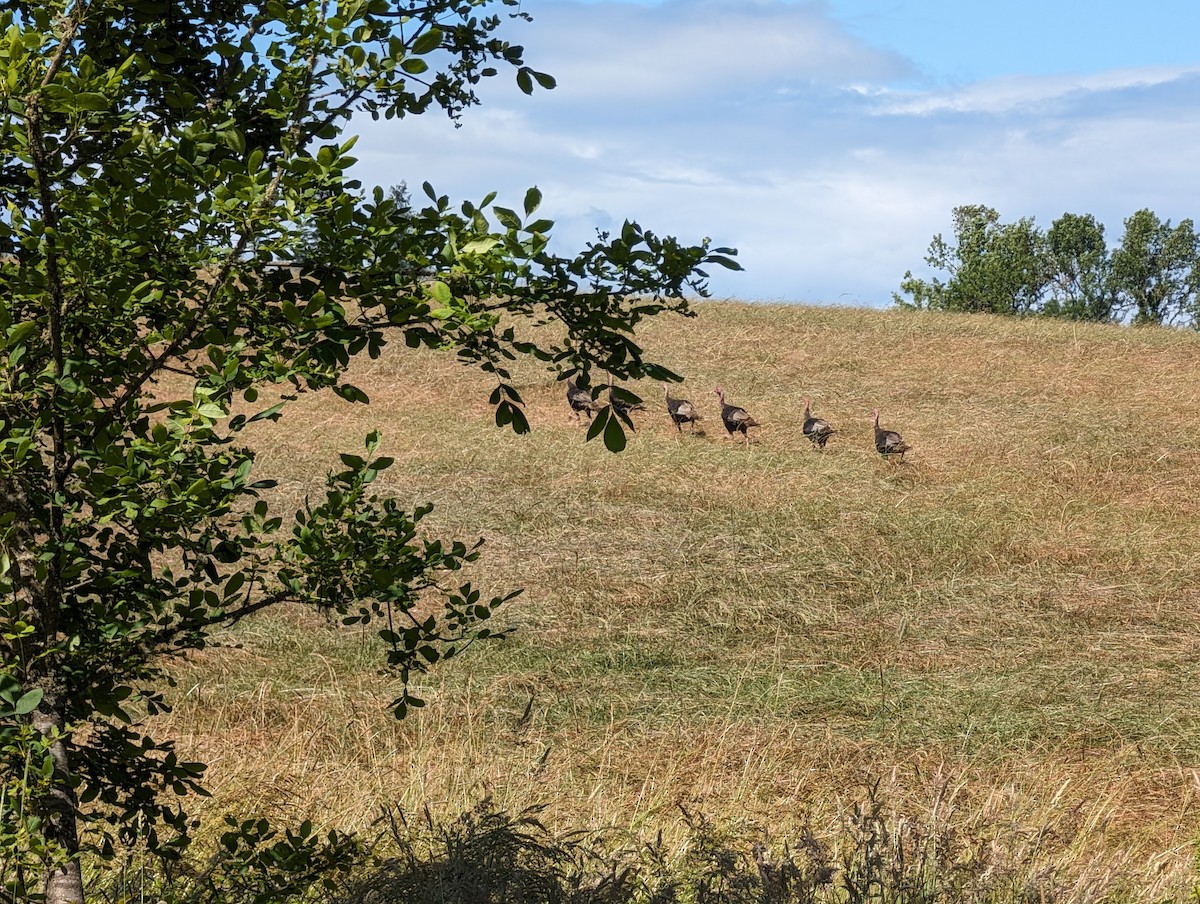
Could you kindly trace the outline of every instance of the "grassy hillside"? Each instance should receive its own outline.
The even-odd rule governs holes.
[[[696,319],[651,323],[641,338],[652,354],[688,377],[673,393],[700,404],[706,436],[678,436],[662,408],[660,385],[634,386],[649,402],[626,452],[613,457],[568,420],[562,385],[533,367],[519,371],[534,432],[522,438],[492,426],[487,381],[440,352],[397,349],[358,374],[373,404],[353,407],[330,396],[310,397],[258,434],[262,475],[283,476],[278,494],[292,505],[317,488],[325,470],[377,425],[397,461],[387,488],[406,502],[433,501],[432,531],[488,541],[472,577],[492,591],[526,587],[503,618],[516,632],[420,679],[430,706],[401,724],[382,711],[393,690],[376,673],[371,639],[298,612],[245,624],[220,647],[181,663],[171,733],[210,764],[211,810],[256,806],[307,814],[346,828],[366,825],[385,801],[454,814],[487,793],[507,807],[543,803],[552,826],[676,831],[680,803],[717,819],[768,827],[774,834],[845,810],[867,782],[881,780],[895,808],[961,826],[1004,825],[1080,876],[1125,872],[1148,894],[1171,887],[1190,870],[1200,784],[1200,549],[1199,336],[1174,332],[904,312],[705,303]],[[749,449],[722,440],[714,384],[764,424]],[[870,408],[916,447],[903,467],[886,464],[872,449]],[[840,430],[821,455],[799,434],[803,395]]]

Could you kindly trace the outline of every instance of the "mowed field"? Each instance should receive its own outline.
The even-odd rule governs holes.
[[[778,839],[805,823],[833,825],[877,781],[892,810],[982,836],[998,832],[1081,881],[1123,874],[1149,897],[1187,885],[1200,822],[1200,337],[1192,333],[927,313],[710,302],[692,319],[661,319],[638,334],[649,356],[687,376],[671,393],[700,405],[704,435],[678,435],[665,413],[660,384],[632,385],[648,402],[625,453],[613,456],[569,420],[563,385],[531,364],[516,368],[533,432],[523,438],[493,426],[487,376],[459,366],[452,353],[396,347],[354,372],[373,404],[352,406],[327,393],[300,399],[280,422],[255,433],[260,476],[281,478],[273,501],[291,511],[376,427],[397,464],[379,483],[407,504],[434,503],[430,534],[488,541],[469,577],[490,593],[525,587],[499,618],[512,631],[417,679],[429,706],[398,723],[383,710],[395,689],[376,669],[381,655],[372,636],[300,611],[275,612],[221,636],[223,643],[176,665],[175,712],[160,724],[185,753],[209,761],[212,799],[196,805],[201,814],[266,810],[361,830],[389,803],[450,818],[487,795],[504,808],[546,805],[541,817],[555,830],[609,827],[637,838],[680,831],[680,807]],[[749,449],[723,440],[714,385],[763,423]],[[915,447],[903,465],[889,465],[873,450],[870,408]],[[800,433],[804,395],[839,431],[822,455]]]

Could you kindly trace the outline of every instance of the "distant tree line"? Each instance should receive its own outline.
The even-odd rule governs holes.
[[[1090,321],[1182,325],[1200,329],[1200,240],[1190,218],[1174,226],[1146,208],[1138,211],[1124,221],[1124,234],[1118,247],[1108,248],[1102,224],[1089,214],[1063,213],[1044,233],[1029,216],[1014,223],[1001,223],[998,211],[982,205],[967,205],[953,209],[954,241],[935,235],[924,261],[949,277],[920,280],[907,271],[894,300],[900,306],[932,310],[1049,316]]]

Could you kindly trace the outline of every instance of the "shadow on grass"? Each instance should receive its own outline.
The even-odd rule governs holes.
[[[888,814],[875,788],[869,788],[864,798],[824,840],[811,828],[802,829],[791,842],[780,845],[727,830],[681,808],[687,830],[686,841],[671,849],[659,839],[612,849],[600,835],[587,832],[555,837],[539,821],[537,807],[514,815],[495,809],[486,801],[448,825],[437,825],[429,818],[411,822],[392,812],[386,822],[386,837],[377,848],[373,862],[324,902],[331,904],[637,904],[908,904],[967,902],[1010,904],[1120,899],[1118,888],[1063,882],[1030,845],[998,845],[996,837],[963,838],[951,830]]]
[[[555,835],[539,819],[540,807],[513,813],[496,808],[489,798],[450,822],[438,823],[427,811],[414,819],[393,808],[382,813],[373,841],[332,832],[320,837],[307,825],[280,833],[262,822],[225,820],[229,828],[199,868],[156,871],[140,867],[96,897],[112,904],[154,900],[163,904],[599,904],[1029,904],[1195,900],[1195,892],[1180,878],[1153,888],[1135,887],[1117,870],[1084,861],[1062,830],[971,823],[956,828],[942,816],[916,818],[892,812],[875,784],[831,825],[807,825],[783,842],[759,831],[725,828],[682,807],[682,839],[669,845],[661,836],[612,844],[611,833],[581,831]]]

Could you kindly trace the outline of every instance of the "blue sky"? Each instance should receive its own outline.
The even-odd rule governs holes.
[[[525,47],[528,64],[557,76],[559,88],[526,98],[506,78],[481,87],[483,106],[468,112],[459,130],[431,115],[403,122],[357,122],[359,177],[365,184],[431,183],[452,197],[478,200],[493,189],[512,207],[534,183],[545,194],[541,214],[555,219],[560,250],[572,250],[628,217],[655,231],[738,246],[745,273],[714,273],[713,295],[758,300],[886,305],[907,269],[924,274],[924,254],[934,233],[949,233],[952,207],[977,202],[997,208],[1005,222],[1031,215],[1044,227],[1064,212],[1092,213],[1105,223],[1110,244],[1120,241],[1123,219],[1143,206],[1174,222],[1200,214],[1200,2],[1150,0],[1137,4],[1107,0],[956,0],[646,0],[523,0],[535,22],[515,24],[508,36]]]

